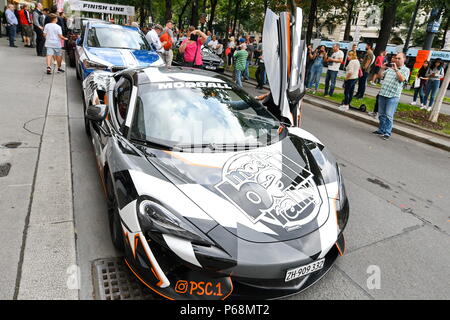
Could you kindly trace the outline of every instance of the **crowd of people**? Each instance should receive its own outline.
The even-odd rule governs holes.
[[[380,135],[384,139],[388,139],[391,135],[393,119],[403,90],[408,84],[408,80],[411,72],[409,68],[405,65],[406,55],[402,53],[394,55],[389,59],[386,51],[381,52],[376,58],[371,44],[367,44],[364,55],[359,58],[356,43],[347,53],[346,58],[338,43],[332,45],[332,52],[328,53],[326,47],[322,45],[313,50],[312,44],[308,46],[305,84],[308,91],[314,93],[318,91],[321,77],[325,68],[327,68],[325,80],[324,96],[333,96],[338,72],[341,66],[345,72],[343,87],[344,87],[344,99],[338,109],[343,110],[348,110],[353,99],[363,99],[368,81],[372,86],[381,83],[380,90],[376,98],[375,111],[368,113],[374,117],[378,115],[380,122],[380,128],[373,133]],[[441,59],[436,59],[431,63],[426,61],[419,71],[412,85],[414,92],[412,104],[430,112],[434,103],[445,73],[444,65]],[[416,102],[419,97],[420,102]]]
[[[345,75],[344,78],[344,100],[339,108],[342,110],[348,110],[352,99],[362,99],[365,94],[367,82],[374,86],[379,83],[384,79],[384,70],[383,66],[392,65],[395,61],[395,55],[389,59],[386,51],[381,52],[376,58],[373,52],[372,44],[366,44],[366,49],[363,57],[358,57],[357,48],[355,43],[348,52],[345,60],[344,53],[340,48],[339,44],[333,44],[331,54],[328,53],[326,47],[322,45],[313,50],[312,45],[308,45],[308,50],[306,70],[307,74],[305,84],[309,91],[313,93],[317,92],[319,87],[320,81],[324,68],[327,68],[325,83],[324,96],[333,96],[337,75],[340,68],[344,64]],[[413,84],[414,94],[412,104],[430,112],[434,102],[444,75],[444,68],[442,60],[437,59],[431,64],[427,61],[420,70]],[[417,101],[418,97],[420,100],[419,104]],[[402,84],[406,87],[407,83]],[[371,113],[373,116],[377,113]]]
[[[241,37],[236,41],[234,36],[229,37],[228,43],[224,37],[220,37],[216,34],[213,35],[211,31],[204,32],[192,26],[185,30],[177,30],[174,26],[173,21],[169,20],[164,27],[158,24],[154,24],[152,28],[141,28],[152,48],[158,52],[162,57],[167,66],[171,66],[173,61],[173,48],[178,47],[179,58],[184,66],[199,68],[203,65],[202,47],[208,47],[215,54],[227,62],[227,65],[234,66],[234,75],[236,83],[239,87],[242,87],[242,80],[249,80],[250,76],[249,69],[250,65],[258,66],[255,75],[258,83],[257,88],[262,89],[263,85],[267,83],[267,77],[265,72],[264,63],[262,52],[262,40],[257,43],[255,37],[247,35]],[[135,26],[140,27],[136,23]]]
[[[46,57],[47,67],[47,75],[52,73],[51,64],[54,59],[57,64],[57,72],[65,72],[62,68],[62,49],[67,38],[67,23],[63,12],[58,13],[57,6],[53,6],[49,9],[43,7],[41,3],[37,3],[33,9],[26,3],[19,6],[8,4],[5,8],[1,21],[6,28],[6,35],[9,39],[9,46],[15,48],[19,47],[16,44],[17,33],[20,32],[24,47],[31,48],[35,48],[38,56]],[[0,34],[2,33],[0,27]]]

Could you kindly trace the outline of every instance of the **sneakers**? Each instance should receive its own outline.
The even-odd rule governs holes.
[[[426,109],[426,106],[423,104],[421,104],[420,109]]]
[[[380,138],[384,140],[387,140],[391,137],[388,135],[381,135]]]
[[[432,107],[430,106],[428,107],[426,107],[426,109],[428,112],[432,110]]]
[[[372,134],[379,135],[383,135],[380,131],[376,130],[377,131],[373,131]]]
[[[51,74],[52,73],[52,69],[49,67],[47,67],[46,72],[47,74]]]
[[[57,72],[58,70],[58,73],[63,73],[66,71],[62,70],[64,69],[58,68]]]
[[[378,113],[376,112],[368,112],[368,115],[374,117],[375,119],[378,115]]]
[[[409,104],[413,106],[417,105],[417,102],[416,101],[413,101]]]
[[[344,104],[338,107],[338,109],[342,111],[348,111],[349,109],[349,105],[344,105]]]

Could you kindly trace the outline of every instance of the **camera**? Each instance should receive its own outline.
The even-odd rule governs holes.
[[[190,40],[195,41],[199,40],[198,39],[198,35],[196,34],[191,34],[190,36]]]

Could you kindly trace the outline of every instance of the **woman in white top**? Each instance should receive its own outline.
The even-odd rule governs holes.
[[[350,104],[353,97],[354,89],[357,81],[359,77],[358,78],[360,68],[360,64],[357,57],[356,53],[351,50],[348,54],[348,58],[349,62],[346,68],[346,74],[344,84],[344,99],[343,104],[338,108],[341,110],[348,110]]]

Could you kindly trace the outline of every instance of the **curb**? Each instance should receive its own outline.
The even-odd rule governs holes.
[[[74,300],[78,299],[78,285],[72,193],[70,146],[68,127],[68,112],[65,74],[53,74],[47,110],[35,180],[35,188],[33,192],[29,223],[26,229],[26,242],[24,246],[23,264],[21,278],[18,287],[18,299],[54,299]]]
[[[399,127],[393,127],[393,132],[398,134],[429,145],[448,151],[450,151],[450,141],[447,137],[439,138],[431,136],[426,133],[418,133],[416,128],[412,129]],[[358,114],[358,111],[342,111],[336,108],[338,104],[325,100],[318,98],[315,99],[319,100],[323,100],[323,101],[333,105],[334,106],[330,106],[320,102],[316,101],[308,96],[305,96],[304,101],[314,106],[322,108],[362,122],[378,127],[379,124],[378,121],[368,115]],[[401,123],[403,126],[404,122],[395,120],[397,123]]]
[[[444,134],[437,133],[400,120],[395,120],[396,123],[409,127],[412,129],[399,127],[397,126],[393,128],[393,132],[425,144],[427,144],[450,152],[450,137]],[[327,100],[322,99],[318,96],[313,98],[322,101],[325,103],[321,103],[312,99],[307,94],[302,100],[314,106],[331,111],[368,124],[378,127],[379,124],[377,120],[365,114],[360,114],[356,111],[342,111],[337,109],[338,104]],[[255,85],[257,84],[253,79],[245,82]],[[228,77],[233,77],[228,73],[224,71],[224,75]],[[264,89],[270,90],[271,89],[264,85]],[[328,106],[325,102],[332,105],[334,106]],[[422,131],[423,133],[416,131],[418,130]]]

